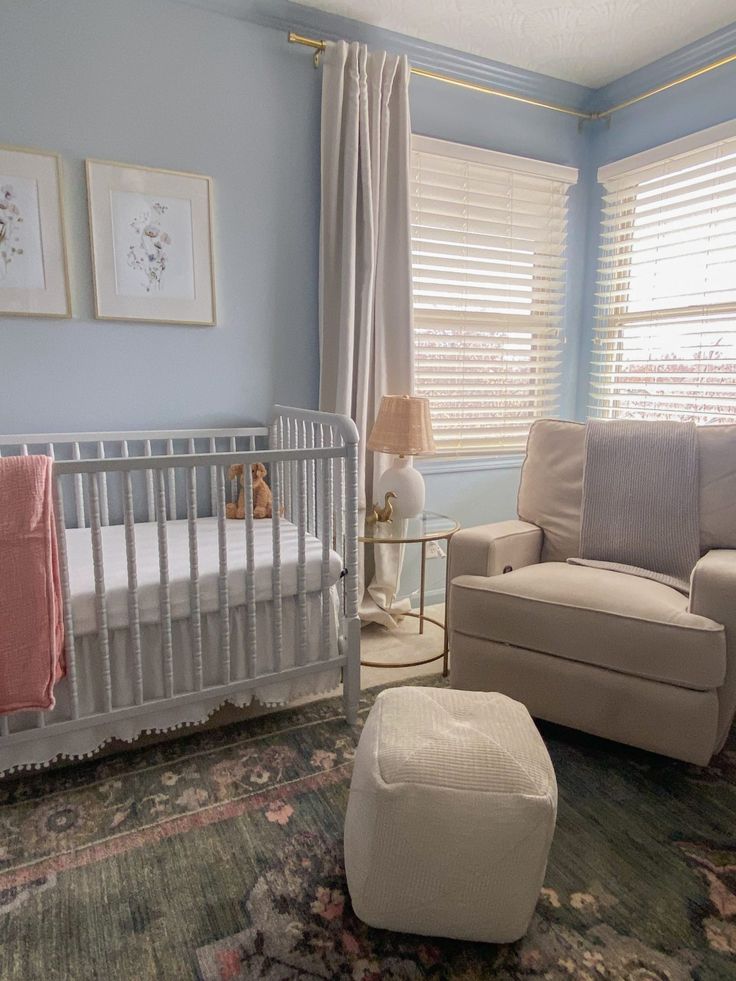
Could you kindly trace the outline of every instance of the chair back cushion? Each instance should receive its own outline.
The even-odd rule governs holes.
[[[583,423],[550,419],[536,420],[530,429],[525,460],[522,469],[518,500],[518,518],[540,526],[544,533],[541,561],[562,561],[579,554],[585,427]],[[699,516],[701,553],[713,548],[736,548],[736,425],[697,426],[699,457]]]
[[[736,548],[736,425],[698,426],[699,466],[699,482],[700,542],[702,553],[714,548]]]

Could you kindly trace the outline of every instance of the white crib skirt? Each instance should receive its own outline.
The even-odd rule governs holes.
[[[5,748],[0,766],[3,770],[24,764],[42,764],[60,756],[79,758],[89,755],[112,739],[131,741],[143,732],[161,732],[206,720],[216,709],[227,702],[242,707],[254,700],[268,706],[280,706],[305,695],[328,692],[340,684],[340,669],[327,665],[324,671],[316,671],[289,679],[271,680],[236,693],[202,692],[201,697],[180,704],[148,705],[134,715],[120,718],[108,714],[86,728],[45,736],[38,726],[38,712],[20,712],[8,716],[10,733],[35,729],[33,740]],[[220,650],[220,611],[202,614],[202,659],[203,689],[296,667],[299,647],[297,598],[293,596],[282,599],[283,644],[279,665],[273,661],[273,602],[266,601],[256,604],[256,671],[249,666],[246,650],[247,607],[239,606],[230,609],[230,679]],[[102,655],[95,634],[75,638],[79,717],[105,713],[105,680]],[[130,632],[124,627],[110,631],[110,669],[114,710],[136,705],[135,667]],[[338,656],[338,592],[335,586],[330,591],[330,624],[328,650],[323,649],[321,624],[322,605],[320,592],[307,593],[306,665]],[[143,694],[144,702],[166,698],[160,624],[141,625]],[[189,618],[172,621],[174,695],[196,691],[191,622]],[[47,725],[72,719],[70,679],[68,675],[55,686],[56,707],[45,715]]]

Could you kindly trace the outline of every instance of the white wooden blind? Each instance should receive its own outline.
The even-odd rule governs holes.
[[[565,275],[565,245],[568,189],[578,173],[570,168],[415,136],[412,154],[412,248],[416,394],[429,397],[438,452],[448,455],[522,449],[532,420],[556,413],[558,405]]]
[[[595,416],[612,417],[689,419],[702,423],[736,421],[736,135],[711,143],[713,131],[706,131],[706,145],[693,145],[693,137],[666,146],[657,160],[655,150],[631,161],[640,166],[612,165],[598,172],[605,191],[599,266],[590,409]]]

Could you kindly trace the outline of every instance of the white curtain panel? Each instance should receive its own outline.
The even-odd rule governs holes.
[[[359,482],[363,507],[375,502],[374,483],[391,459],[364,450],[382,395],[412,392],[412,301],[409,179],[411,134],[408,87],[411,73],[406,58],[368,50],[364,44],[340,42],[328,45],[324,55],[321,139],[320,337],[321,370],[320,408],[353,417],[361,434]],[[376,546],[374,550],[374,572],[361,604],[361,619],[394,625],[389,610],[397,613],[409,606],[396,603],[403,550],[396,546]]]

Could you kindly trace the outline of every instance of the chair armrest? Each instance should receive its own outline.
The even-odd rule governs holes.
[[[718,691],[719,702],[718,751],[727,737],[731,726],[736,708],[736,549],[716,549],[708,552],[697,562],[691,577],[690,612],[710,619],[724,626],[726,634],[726,673],[724,683]]]
[[[449,549],[449,563],[448,582],[461,575],[496,576],[509,568],[516,569],[540,562],[543,533],[538,526],[519,520],[508,520],[491,524],[460,530],[452,537]]]

